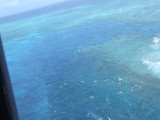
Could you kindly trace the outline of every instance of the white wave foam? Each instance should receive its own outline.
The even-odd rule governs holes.
[[[160,42],[160,38],[154,37],[153,39],[153,43],[159,43]]]
[[[154,49],[159,49],[160,47],[160,38],[154,37],[152,43],[153,41],[153,45],[150,46]]]
[[[150,64],[152,62],[145,60],[144,59],[143,64]]]
[[[144,59],[143,64],[147,64],[148,65],[148,69],[152,69],[154,67],[160,67],[160,62],[154,62],[145,60]]]
[[[87,117],[90,117],[97,120],[105,120],[103,118],[93,113],[89,113],[88,112]]]
[[[147,65],[149,70],[151,70],[153,74],[160,78],[160,62],[158,62],[160,61],[156,62],[151,61],[145,60],[144,59],[143,64]]]
[[[119,82],[123,80],[120,78],[118,78]]]
[[[153,41],[152,39],[153,44],[151,46],[153,50],[152,52],[151,50],[151,53],[144,57],[143,58],[142,60],[143,64],[147,65],[148,69],[152,71],[152,73],[158,77],[159,79],[160,77],[160,53],[159,55],[160,51],[160,38],[156,37],[153,37]]]

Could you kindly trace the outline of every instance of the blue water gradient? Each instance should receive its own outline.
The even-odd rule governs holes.
[[[153,13],[156,17],[146,18],[146,11],[140,12],[136,11],[143,9],[145,1],[127,3],[126,0],[118,0],[111,3],[102,2],[101,4],[87,6],[83,5],[75,7],[71,9],[66,9],[59,11],[0,25],[7,62],[12,83],[17,105],[19,114],[21,120],[108,120],[160,120],[160,96],[159,92],[160,88],[160,54],[160,38],[160,19],[156,19],[159,13]],[[135,18],[135,14],[143,16]],[[154,8],[151,3],[150,11]],[[146,2],[145,7],[150,5]],[[130,10],[132,7],[138,9]],[[124,18],[124,14],[129,17]],[[128,9],[127,5],[131,5]],[[133,14],[133,16],[128,15]]]

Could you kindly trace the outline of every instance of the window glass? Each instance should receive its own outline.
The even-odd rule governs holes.
[[[19,115],[21,120],[111,120],[160,120],[160,48],[160,1],[156,0],[92,0],[4,0],[0,0],[0,29],[8,67]]]

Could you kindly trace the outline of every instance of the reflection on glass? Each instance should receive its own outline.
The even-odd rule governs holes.
[[[77,1],[68,1],[57,3],[51,6],[7,17],[2,17],[0,27],[7,61],[16,99],[19,115],[22,120],[110,120],[160,120],[160,114],[160,46],[160,1],[156,0],[117,0],[111,1],[111,0]],[[7,18],[14,18],[8,20]],[[18,17],[20,19],[14,19]]]

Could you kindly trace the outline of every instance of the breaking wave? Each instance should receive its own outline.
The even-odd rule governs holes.
[[[154,37],[152,41],[152,46],[151,44],[152,52],[146,56],[142,59],[143,64],[147,65],[148,70],[153,71],[151,72],[159,78],[160,78],[160,38]]]

